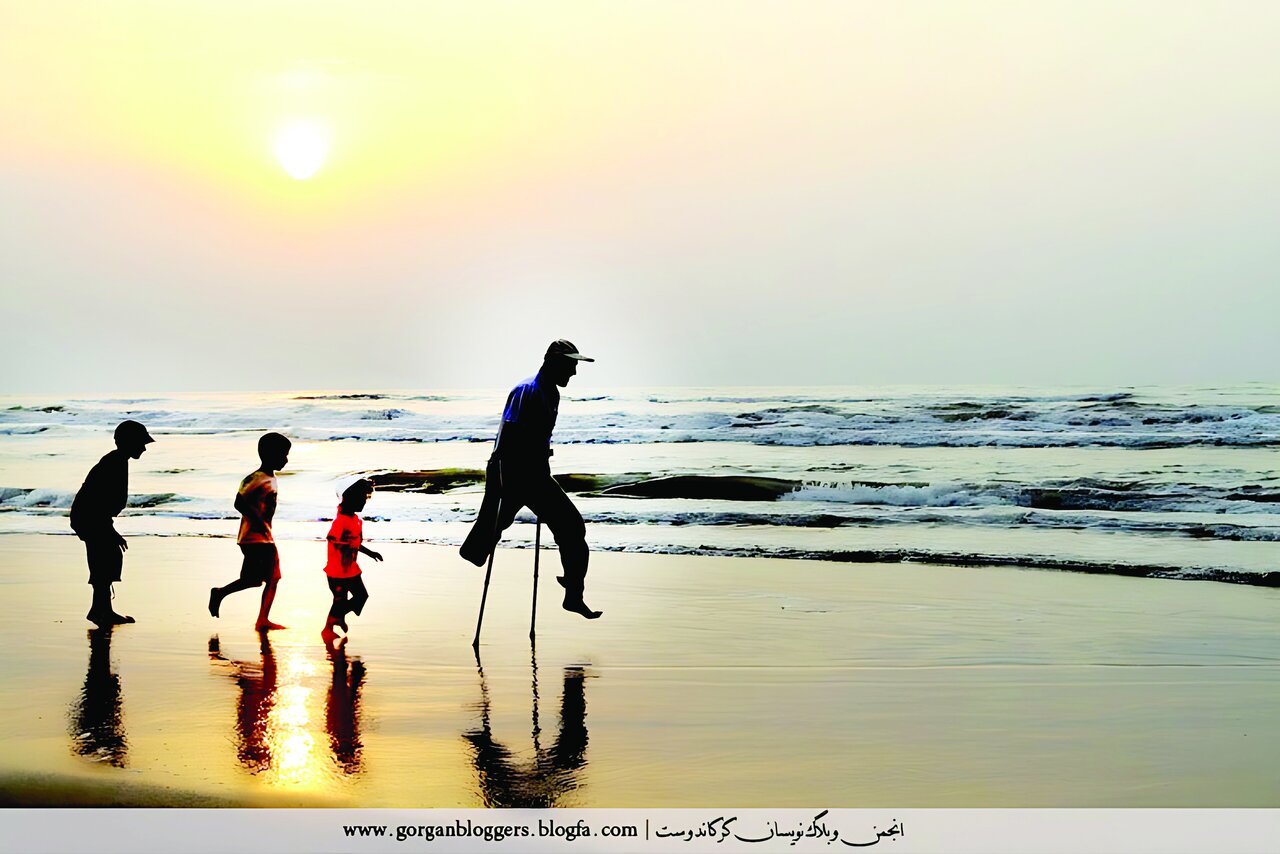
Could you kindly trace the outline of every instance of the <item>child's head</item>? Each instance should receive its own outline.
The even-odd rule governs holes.
[[[357,513],[363,510],[375,487],[373,482],[365,478],[360,478],[349,484],[340,485],[341,508],[344,512]]]
[[[260,438],[258,444],[258,454],[264,468],[275,470],[283,469],[288,460],[288,455],[291,448],[291,441],[280,433],[270,432]]]
[[[145,450],[145,446],[154,441],[142,423],[132,420],[122,421],[114,430],[114,440],[117,448],[125,453],[133,459],[138,459]]]

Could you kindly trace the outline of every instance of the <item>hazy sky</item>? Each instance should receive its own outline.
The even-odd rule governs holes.
[[[979,383],[1096,384],[1277,380],[1280,342],[1280,4],[1257,2],[644,2],[80,2],[0,1],[0,257],[5,353],[1,392],[503,386],[534,370],[548,339],[567,336],[597,358],[586,385]],[[285,128],[300,127],[324,161],[309,180],[290,178],[277,147]]]

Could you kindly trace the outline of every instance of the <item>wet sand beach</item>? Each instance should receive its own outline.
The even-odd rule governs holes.
[[[1275,807],[1279,804],[1280,706],[1280,591],[1208,582],[1139,579],[994,567],[883,565],[614,553],[593,553],[587,600],[605,616],[592,624],[558,609],[557,552],[543,551],[536,650],[528,638],[532,552],[498,552],[478,668],[470,644],[484,575],[449,548],[416,544],[376,544],[387,560],[364,569],[371,600],[341,654],[328,654],[318,636],[328,601],[320,542],[282,542],[284,576],[274,617],[289,627],[262,640],[252,629],[257,591],[233,595],[215,621],[205,610],[209,587],[235,577],[239,555],[229,538],[133,537],[115,606],[139,622],[109,631],[90,631],[82,547],[72,536],[4,535],[6,618],[1,624],[4,728],[0,735],[0,792],[6,805],[339,806],[390,807],[549,806],[582,807],[800,806],[865,807]]]

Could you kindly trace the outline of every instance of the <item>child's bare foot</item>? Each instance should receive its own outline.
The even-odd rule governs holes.
[[[322,631],[321,636],[327,646],[332,646],[335,640],[337,640],[338,636],[333,630],[332,625],[326,625]]]
[[[208,605],[208,609],[210,613],[214,618],[218,618],[221,600],[222,598],[219,594],[219,589],[215,587],[210,589],[210,596]]]
[[[272,630],[282,630],[288,628],[280,624],[269,621],[264,621],[256,624],[255,629],[260,632],[264,632]]]

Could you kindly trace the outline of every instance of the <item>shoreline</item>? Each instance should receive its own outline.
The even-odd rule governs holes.
[[[141,537],[128,553],[116,603],[140,622],[97,637],[81,619],[88,595],[78,541],[12,534],[3,538],[10,566],[4,580],[16,617],[0,626],[0,641],[23,652],[1,664],[5,705],[14,710],[0,736],[0,789],[10,798],[69,806],[123,783],[120,799],[133,805],[311,804],[394,807],[543,806],[590,807],[662,806],[1177,807],[1276,807],[1273,767],[1280,762],[1280,726],[1270,712],[1280,700],[1280,642],[1273,630],[1280,593],[1235,585],[1154,585],[1132,578],[987,567],[943,567],[596,552],[586,597],[605,617],[588,623],[557,608],[554,552],[543,554],[536,648],[528,642],[531,560],[526,550],[502,549],[496,558],[477,667],[470,645],[484,574],[444,547],[379,542],[387,562],[364,568],[371,599],[342,656],[328,655],[318,636],[328,598],[319,543],[281,542],[284,575],[274,616],[290,628],[261,641],[249,626],[258,601],[253,590],[227,599],[220,621],[204,612],[208,586],[234,574],[237,554],[224,539]]]
[[[911,565],[941,567],[1000,568],[1047,572],[1060,572],[1168,581],[1197,581],[1249,587],[1280,588],[1280,570],[1254,571],[1210,567],[1094,561],[1033,555],[940,552],[908,548],[818,550],[787,546],[770,548],[739,548],[727,546],[671,546],[664,550],[628,544],[591,544],[592,552],[598,554],[636,554],[656,556],[729,558],[743,560],[776,560],[862,565]],[[127,533],[127,538],[152,539],[234,540],[236,534],[223,531],[194,533],[187,531],[134,533]],[[449,539],[382,537],[377,542],[456,550],[459,543]],[[533,547],[532,539],[522,529],[527,526],[518,524],[504,535],[504,550],[525,551]],[[35,531],[0,531],[0,537],[54,537],[75,539],[75,533],[63,530]],[[279,542],[323,543],[323,536],[304,538],[281,536]],[[125,520],[136,521],[146,517],[124,516]],[[547,551],[555,551],[553,542],[543,547]],[[332,518],[316,520],[316,525],[330,522]]]

